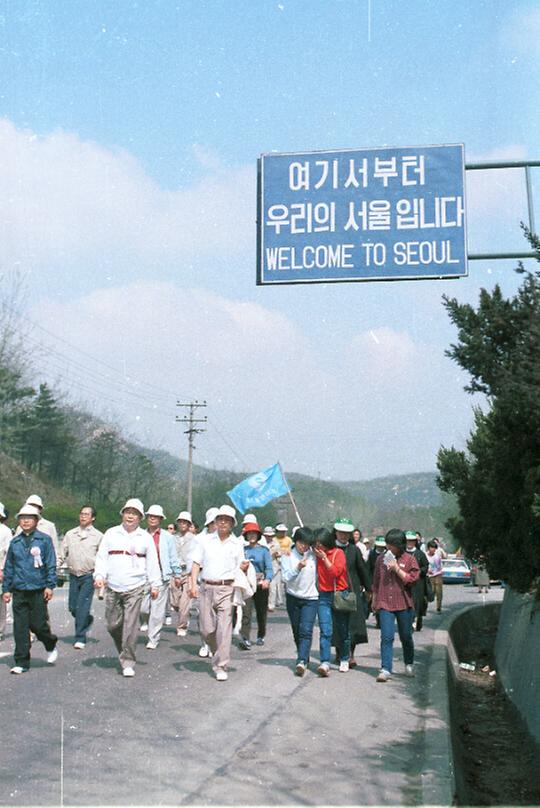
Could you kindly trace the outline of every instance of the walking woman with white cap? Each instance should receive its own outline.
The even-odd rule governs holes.
[[[21,674],[27,672],[30,666],[30,630],[43,643],[48,653],[47,660],[48,664],[54,664],[58,656],[57,647],[57,637],[51,632],[47,605],[53,596],[53,591],[56,585],[56,558],[51,538],[37,529],[40,514],[38,509],[31,505],[24,505],[17,515],[21,532],[12,539],[8,549],[4,567],[3,588],[3,601],[8,604],[13,598],[13,610],[15,649],[15,665],[10,672],[14,674]]]
[[[140,609],[146,586],[150,585],[150,595],[152,599],[157,598],[162,580],[155,543],[152,536],[139,525],[144,516],[144,505],[138,498],[128,499],[121,511],[122,524],[106,530],[97,555],[94,576],[95,585],[100,589],[107,585],[105,616],[108,630],[116,646],[124,677],[133,677],[135,673],[135,651],[138,633]]]

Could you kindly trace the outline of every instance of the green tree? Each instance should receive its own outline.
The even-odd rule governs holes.
[[[442,448],[438,454],[439,484],[442,489],[456,494],[460,514],[448,521],[448,527],[470,557],[484,556],[491,574],[506,581],[520,593],[535,589],[540,596],[540,557],[539,552],[540,514],[540,270],[525,272],[521,263],[517,271],[525,276],[514,297],[505,298],[497,285],[492,292],[481,290],[478,309],[445,297],[445,305],[452,321],[458,327],[458,342],[446,353],[472,376],[467,391],[484,393],[487,399],[486,409],[475,408],[475,426],[467,445],[468,452]],[[527,236],[540,261],[540,240],[527,231]]]
[[[19,444],[23,460],[30,469],[35,469],[40,474],[44,472],[57,483],[67,479],[74,439],[69,429],[65,412],[58,402],[47,384],[41,384],[37,396],[30,406],[26,407],[19,424]]]

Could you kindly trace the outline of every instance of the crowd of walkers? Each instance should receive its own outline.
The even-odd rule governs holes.
[[[338,519],[331,528],[295,527],[289,536],[286,524],[261,528],[255,514],[246,514],[239,527],[235,509],[229,505],[208,508],[201,531],[186,510],[164,529],[165,513],[159,504],[146,509],[138,498],[128,499],[120,512],[121,522],[102,534],[95,526],[96,512],[90,504],[81,507],[78,524],[59,541],[55,525],[43,518],[43,501],[33,494],[18,511],[14,534],[7,525],[7,512],[0,502],[0,573],[3,593],[0,608],[0,640],[5,637],[7,604],[13,604],[14,675],[29,671],[32,639],[36,638],[46,647],[48,664],[54,664],[58,656],[57,637],[51,630],[48,608],[61,567],[69,571],[68,608],[74,619],[74,650],[84,651],[93,620],[92,605],[94,593],[105,600],[105,623],[116,648],[123,677],[135,676],[137,640],[141,631],[147,632],[147,650],[157,650],[163,627],[176,620],[177,637],[186,637],[192,612],[196,613],[201,640],[199,655],[209,659],[217,681],[226,681],[233,637],[242,651],[252,651],[251,635],[254,612],[257,629],[256,646],[265,644],[268,612],[285,605],[296,647],[295,674],[302,677],[310,666],[315,623],[319,625],[319,659],[315,669],[320,677],[328,677],[333,662],[341,674],[356,666],[355,649],[368,641],[366,622],[372,612],[380,632],[381,667],[376,681],[385,683],[392,677],[394,636],[397,627],[407,676],[414,676],[414,630],[421,630],[428,601],[435,599],[438,612],[442,605],[442,560],[446,554],[437,539],[424,546],[420,534],[395,528],[376,538],[373,547],[349,518]]]

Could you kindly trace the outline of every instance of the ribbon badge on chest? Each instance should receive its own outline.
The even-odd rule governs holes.
[[[29,550],[34,559],[34,567],[37,568],[43,566],[41,554],[41,550],[38,546],[34,546]]]

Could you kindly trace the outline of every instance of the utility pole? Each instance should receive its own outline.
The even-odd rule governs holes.
[[[192,512],[192,475],[194,440],[194,435],[206,431],[206,430],[195,426],[195,424],[207,423],[207,416],[199,419],[195,418],[196,409],[207,406],[206,400],[201,402],[196,400],[188,403],[177,402],[178,407],[188,408],[189,414],[181,417],[176,415],[176,422],[188,424],[188,428],[184,431],[188,436],[188,468],[187,491],[187,508],[190,513]]]

